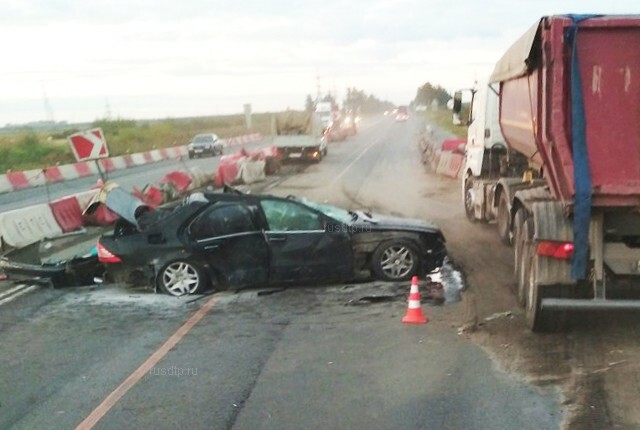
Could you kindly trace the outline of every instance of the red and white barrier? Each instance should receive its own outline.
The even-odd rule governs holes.
[[[80,229],[83,225],[83,221],[82,210],[77,199],[73,196],[68,196],[53,201],[49,203],[53,215],[57,223],[60,227],[63,233],[71,232]]]
[[[49,167],[42,169],[14,172],[10,172],[0,175],[0,194],[30,188],[91,176],[99,174],[94,162],[80,162],[72,164]],[[168,148],[103,159],[99,161],[103,170],[109,172],[161,161],[174,158],[181,158],[189,155],[186,145]],[[235,146],[262,140],[262,135],[257,133],[226,139],[227,146]]]
[[[36,242],[44,238],[55,237],[62,234],[62,229],[58,224],[49,205],[47,204],[40,204],[21,209],[0,213],[0,235],[4,243],[16,248],[23,247]]]
[[[452,178],[457,178],[459,173],[461,169],[464,158],[463,155],[447,151],[442,151],[440,156],[436,170],[436,173]]]

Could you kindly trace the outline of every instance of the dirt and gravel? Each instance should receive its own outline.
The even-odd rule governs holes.
[[[459,181],[435,175],[427,166],[416,167],[420,154],[417,143],[408,156],[405,150],[391,151],[373,148],[379,143],[372,141],[371,150],[362,154],[363,163],[372,168],[350,173],[348,180],[342,176],[345,171],[336,171],[332,181],[318,187],[321,179],[314,166],[294,178],[280,182],[272,192],[283,195],[296,194],[317,199],[329,199],[331,203],[351,207],[365,207],[378,212],[432,220],[441,227],[446,237],[452,262],[464,275],[466,286],[461,306],[452,307],[439,314],[435,324],[443,324],[457,329],[461,336],[481,346],[505,372],[524,378],[535,386],[560,389],[563,400],[564,419],[562,425],[563,429],[640,429],[640,365],[633,357],[640,355],[640,320],[635,313],[610,313],[582,312],[568,317],[566,331],[554,334],[533,334],[526,327],[524,312],[517,304],[514,287],[512,249],[500,243],[495,225],[469,222],[464,214]],[[432,126],[437,138],[444,139],[444,133]],[[412,138],[417,142],[420,126],[416,126]]]
[[[533,334],[527,329],[523,311],[516,303],[513,276],[512,249],[500,244],[495,225],[468,222],[463,212],[459,181],[438,177],[426,169],[427,180],[422,180],[420,193],[431,217],[441,226],[448,240],[448,248],[452,258],[462,269],[466,277],[468,289],[463,295],[464,306],[446,315],[450,324],[462,328],[464,336],[482,346],[499,364],[505,371],[522,375],[534,384],[541,386],[558,386],[563,394],[565,414],[563,429],[640,429],[640,365],[635,358],[640,354],[640,320],[635,313],[612,313],[584,312],[571,315],[565,331],[557,334]]]

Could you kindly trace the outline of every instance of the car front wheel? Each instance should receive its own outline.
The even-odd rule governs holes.
[[[204,272],[198,267],[192,263],[182,260],[178,260],[167,264],[160,272],[157,279],[159,289],[165,293],[177,297],[201,292],[205,287],[206,284]]]
[[[408,279],[417,273],[420,266],[420,259],[415,247],[410,241],[404,240],[390,240],[379,245],[372,255],[372,271],[378,279],[389,281],[399,281]]]

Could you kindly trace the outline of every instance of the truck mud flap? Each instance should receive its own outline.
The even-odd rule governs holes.
[[[534,241],[548,241],[569,242],[573,242],[573,230],[571,222],[564,215],[562,203],[554,201],[546,201],[542,202],[536,202],[531,205],[531,209],[534,221]],[[567,284],[575,283],[571,276],[571,259],[559,259],[548,257],[539,257],[536,269],[540,285]]]

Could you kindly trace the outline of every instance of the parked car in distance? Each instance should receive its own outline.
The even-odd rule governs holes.
[[[405,280],[416,274],[426,274],[441,266],[446,255],[445,240],[439,228],[425,221],[389,217],[358,211],[352,211],[299,199],[228,192],[199,194],[175,208],[159,210],[142,215],[135,226],[123,218],[116,225],[113,233],[100,237],[97,247],[99,260],[105,264],[107,276],[125,283],[130,279],[142,280],[156,290],[175,296],[199,293],[211,287],[219,289],[253,286],[299,284],[373,278],[389,281]]]
[[[222,155],[224,152],[225,145],[224,141],[220,140],[216,134],[209,133],[207,134],[197,134],[188,145],[188,154],[189,158],[200,157],[204,155],[211,155],[209,156]]]
[[[401,106],[397,108],[395,115],[395,121],[398,122],[402,122],[407,121],[409,117],[408,110],[407,106]]]

